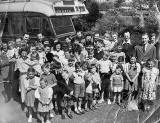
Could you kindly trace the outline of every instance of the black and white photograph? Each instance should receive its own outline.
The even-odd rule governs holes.
[[[160,31],[160,0],[0,0],[0,123],[160,123]]]

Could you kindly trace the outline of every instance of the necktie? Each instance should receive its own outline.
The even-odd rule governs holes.
[[[143,51],[145,54],[145,44],[143,47]]]

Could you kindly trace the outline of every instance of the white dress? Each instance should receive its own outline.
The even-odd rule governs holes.
[[[144,91],[143,92],[143,99],[151,100],[155,100],[156,98],[156,87],[158,80],[159,71],[158,69],[154,67],[155,68],[150,69],[152,70],[145,68],[142,69],[143,74],[142,79],[143,87]]]

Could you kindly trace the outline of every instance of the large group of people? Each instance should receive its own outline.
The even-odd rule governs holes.
[[[81,115],[91,110],[96,110],[100,103],[106,102],[108,104],[116,104],[121,105],[126,99],[128,103],[133,100],[137,100],[140,98],[145,101],[152,101],[156,99],[159,72],[155,46],[156,42],[155,34],[150,35],[146,33],[142,34],[142,37],[138,44],[130,39],[131,35],[129,32],[125,32],[123,39],[119,40],[118,33],[114,32],[107,32],[102,36],[98,33],[92,34],[88,33],[84,35],[80,30],[74,37],[66,37],[64,41],[56,40],[52,43],[41,33],[37,34],[37,40],[31,41],[30,35],[26,33],[23,37],[18,37],[14,40],[7,42],[2,42],[0,56],[1,81],[4,85],[5,91],[4,96],[7,103],[12,97],[17,100],[19,96],[23,111],[28,113],[28,122],[32,122],[32,116],[34,111],[37,115],[38,119],[43,123],[50,123],[50,119],[54,117],[55,114],[60,113],[63,119],[67,117],[72,119],[73,117],[72,112],[76,113],[77,115]]]

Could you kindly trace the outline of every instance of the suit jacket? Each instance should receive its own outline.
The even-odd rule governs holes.
[[[133,41],[130,42],[132,43],[124,43],[124,45],[122,40],[120,43],[122,47],[122,51],[125,53],[126,57],[126,62],[129,62],[130,61],[130,57],[134,54],[134,47],[135,45]]]
[[[135,46],[135,50],[134,55],[137,59],[137,60],[139,63],[144,62],[145,62],[149,59],[151,59],[155,60],[156,58],[156,50],[155,46],[154,46],[150,44],[148,44],[145,52],[144,53],[143,46]]]

